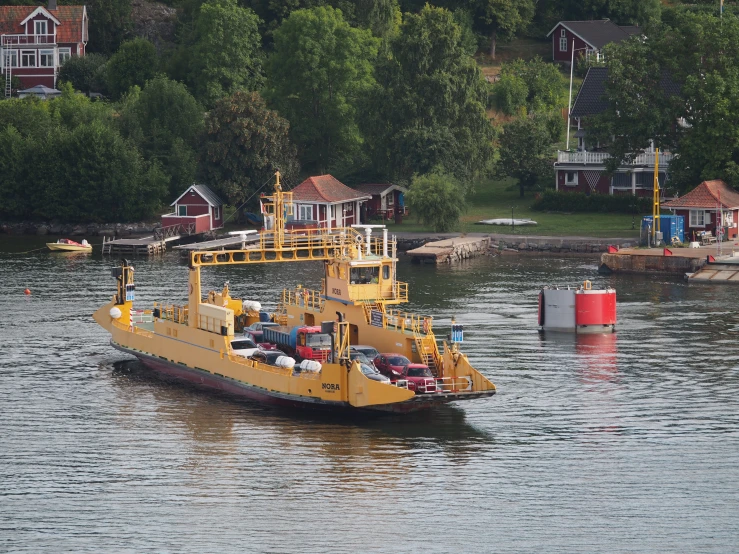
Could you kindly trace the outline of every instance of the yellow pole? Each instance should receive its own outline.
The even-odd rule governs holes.
[[[656,233],[660,231],[660,209],[659,186],[658,170],[659,164],[659,151],[658,147],[655,151],[655,165],[654,174],[653,197],[653,214],[652,237],[652,243],[655,244]]]

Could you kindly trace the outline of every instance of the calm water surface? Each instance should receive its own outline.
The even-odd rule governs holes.
[[[279,411],[162,381],[108,345],[109,336],[92,321],[91,313],[114,293],[109,261],[96,256],[0,253],[0,551],[427,552],[733,552],[739,550],[739,304],[736,287],[688,285],[675,277],[596,277],[596,259],[483,258],[453,267],[433,268],[400,264],[400,278],[410,283],[411,310],[435,315],[438,329],[445,332],[453,315],[466,327],[464,348],[475,365],[500,388],[496,396],[426,413],[367,421],[340,420]],[[618,333],[604,337],[540,336],[536,331],[536,291],[544,284],[573,285],[587,278],[618,289]],[[273,307],[282,286],[320,283],[321,266],[307,265],[204,269],[205,286],[216,289],[228,278],[235,294]],[[172,254],[135,261],[139,307],[157,300],[181,302],[186,298],[186,268]]]

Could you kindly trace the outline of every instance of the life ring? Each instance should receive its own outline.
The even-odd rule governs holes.
[[[424,334],[428,334],[430,330],[430,323],[429,319],[424,319],[422,325]]]
[[[363,240],[362,236],[358,235],[357,237],[356,235],[355,242],[358,244],[362,244]]]

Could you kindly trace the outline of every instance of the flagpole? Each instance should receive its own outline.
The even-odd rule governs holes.
[[[573,79],[574,57],[574,50],[575,40],[574,37],[572,41],[571,64],[571,72],[570,76],[568,104],[567,121],[567,131],[566,146],[566,150],[569,151],[569,142],[571,118],[570,116],[571,112],[571,105],[572,87]]]

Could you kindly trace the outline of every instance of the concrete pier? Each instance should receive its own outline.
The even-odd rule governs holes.
[[[481,237],[459,237],[426,243],[426,244],[418,248],[407,251],[407,255],[411,256],[414,263],[449,263],[460,260],[478,256],[485,254],[488,250],[490,245],[490,237],[485,236]]]
[[[707,263],[709,256],[716,258],[720,255],[716,245],[696,248],[683,248],[667,247],[638,249],[630,248],[622,249],[614,253],[605,253],[601,255],[601,270],[606,271],[629,273],[669,273],[682,275],[696,272]],[[729,243],[722,244],[721,255],[731,255],[733,249],[739,249],[739,244]]]

